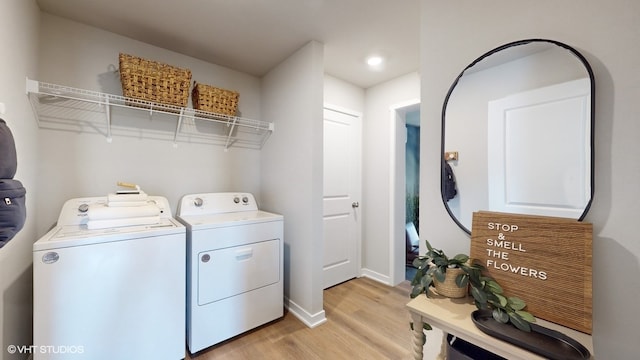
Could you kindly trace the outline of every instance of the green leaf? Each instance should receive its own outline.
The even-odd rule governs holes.
[[[507,298],[499,294],[495,294],[495,295],[498,299],[499,303],[499,306],[503,308],[507,306],[508,302]]]
[[[419,269],[414,276],[414,277],[411,282],[411,285],[414,286],[420,283],[420,282],[422,278],[425,274],[423,273],[426,272],[422,269]]]
[[[474,286],[478,287],[482,287],[481,283],[480,278],[479,272],[473,271],[468,273],[469,275],[469,282]]]
[[[494,294],[493,292],[487,291],[486,290],[482,292],[484,292],[488,302],[490,302],[496,305],[497,306],[501,305],[500,304],[499,294]]]
[[[472,267],[473,267],[479,270],[484,270],[485,268],[480,261],[481,260],[475,259],[474,259],[472,263]]]
[[[469,278],[467,274],[463,273],[464,274],[459,274],[456,278],[456,283],[459,288],[467,287]]]
[[[522,331],[529,332],[531,331],[531,327],[529,322],[525,321],[521,316],[514,312],[515,313],[510,313],[508,314],[512,324]]]
[[[433,251],[433,247],[431,245],[428,240],[425,240],[426,245],[429,252]]]
[[[531,322],[535,322],[535,317],[531,314],[528,312],[520,310],[514,312],[517,314],[524,320],[531,323]]]
[[[438,281],[443,282],[445,281],[446,273],[446,268],[443,268],[437,267],[436,271],[434,273],[435,277]]]
[[[427,273],[421,278],[420,283],[424,286],[429,286],[432,284],[433,280],[433,278],[431,274]]]
[[[492,279],[485,281],[485,285],[488,289],[490,291],[497,294],[501,294],[503,293],[503,289],[501,287],[495,280]]]
[[[479,286],[478,287],[484,290],[486,285],[486,281],[482,280],[482,277],[479,283]]]
[[[472,286],[471,289],[471,293],[476,302],[483,304],[483,305],[487,303],[487,298],[486,293],[485,293],[474,286]]]
[[[461,264],[465,263],[468,261],[469,257],[468,255],[462,254],[458,254],[452,259],[454,260],[458,263]]]
[[[412,299],[416,297],[421,294],[424,290],[425,288],[420,283],[412,288],[412,293],[411,291],[410,296]]]
[[[474,298],[474,303],[477,308],[481,310],[488,310],[490,309],[488,305],[485,303],[480,303],[476,300]]]
[[[433,281],[432,277],[428,274],[427,274],[423,276],[420,281],[420,286],[422,286],[423,287],[425,292],[427,295],[428,297],[428,289],[431,285]]]
[[[447,259],[443,257],[438,257],[433,259],[434,264],[439,267],[444,266],[445,268],[448,264],[448,259]]]
[[[509,321],[509,317],[507,313],[503,311],[499,308],[495,308],[492,312],[492,317],[497,321],[502,323],[506,323]]]
[[[510,307],[514,310],[521,310],[525,308],[526,307],[526,303],[522,300],[520,298],[514,297],[509,297],[508,299]]]

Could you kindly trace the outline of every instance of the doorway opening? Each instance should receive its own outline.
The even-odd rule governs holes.
[[[420,114],[419,110],[413,110],[405,114],[406,135],[405,150],[405,225],[405,246],[406,248],[405,279],[411,281],[417,270],[413,267],[413,261],[419,254],[419,193],[420,179],[419,175],[420,171]]]
[[[420,104],[419,99],[415,99],[390,107],[392,127],[390,154],[391,168],[390,181],[391,186],[390,197],[390,214],[391,224],[390,229],[391,281],[394,286],[405,280],[412,274],[407,274],[408,266],[408,250],[415,254],[418,250],[412,245],[419,243],[417,232],[419,228],[412,220],[420,220],[415,216],[418,212],[419,196],[419,178],[412,175],[407,175],[407,156],[412,157],[413,161],[419,158],[419,144],[414,153],[411,149],[412,155],[407,155],[407,144],[415,130],[419,135]],[[411,246],[407,246],[407,224],[409,223],[407,215],[411,218],[409,231],[415,230],[409,239]],[[413,125],[412,135],[408,134],[407,124]],[[411,167],[412,174],[420,171]],[[410,196],[407,190],[411,190]]]

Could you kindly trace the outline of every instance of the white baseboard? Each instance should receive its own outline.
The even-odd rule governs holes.
[[[311,314],[294,302],[287,298],[285,298],[285,306],[288,310],[291,313],[297,318],[310,328],[313,328],[322,324],[327,321],[324,310],[321,311],[315,314]]]
[[[393,286],[390,277],[386,275],[378,273],[372,270],[364,268],[362,268],[361,271],[361,276],[366,277],[384,284],[386,285]]]

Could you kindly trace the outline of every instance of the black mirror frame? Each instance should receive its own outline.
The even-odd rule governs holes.
[[[445,193],[445,186],[447,178],[445,167],[447,162],[444,158],[445,150],[445,139],[446,111],[449,100],[452,93],[459,81],[466,71],[487,57],[495,53],[514,46],[524,45],[534,42],[548,42],[564,48],[572,53],[579,59],[586,69],[590,79],[591,102],[590,107],[590,153],[591,161],[590,198],[583,212],[577,221],[582,221],[585,217],[591,206],[593,200],[595,183],[594,178],[595,153],[594,142],[595,110],[595,80],[593,71],[591,67],[584,56],[571,46],[555,40],[533,38],[535,39],[530,39],[520,40],[508,43],[493,49],[480,56],[470,64],[458,75],[449,89],[444,100],[441,118],[441,150],[440,154],[441,164],[441,195],[443,203],[447,212],[454,222],[467,234],[471,235],[471,230],[466,228],[454,215],[448,205]]]

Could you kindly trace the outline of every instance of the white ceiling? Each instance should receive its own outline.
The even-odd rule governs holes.
[[[83,23],[179,53],[260,77],[311,40],[316,40],[325,44],[325,72],[363,88],[367,88],[402,75],[419,70],[419,0],[150,0],[36,0],[42,11]],[[382,54],[386,59],[384,69],[377,71],[368,70],[364,59],[371,54]]]

